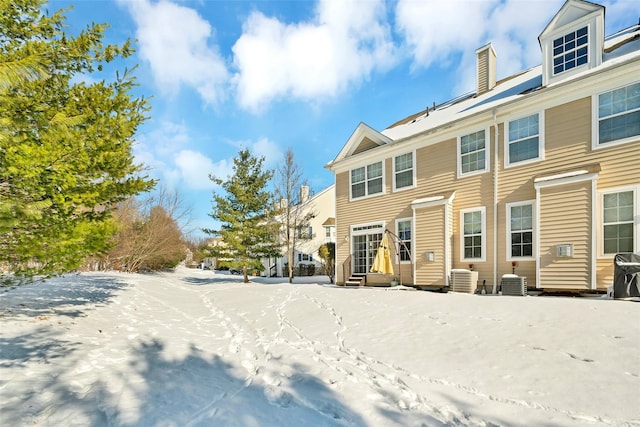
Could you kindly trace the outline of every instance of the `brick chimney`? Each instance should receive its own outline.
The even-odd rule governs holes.
[[[491,43],[489,43],[484,46],[476,50],[477,60],[477,95],[480,95],[494,88],[496,84],[496,54]]]

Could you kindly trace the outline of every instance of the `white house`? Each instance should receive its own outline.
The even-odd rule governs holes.
[[[302,208],[299,214],[300,217],[305,217],[311,214],[311,218],[305,226],[298,228],[296,238],[296,249],[294,255],[294,264],[296,275],[299,270],[300,265],[308,266],[312,264],[315,268],[315,274],[322,274],[320,258],[318,252],[319,247],[325,243],[331,242],[335,243],[336,234],[335,227],[335,185],[332,185],[309,197],[308,187],[302,185],[301,192]],[[283,256],[276,259],[263,260],[266,274],[270,277],[278,277],[287,276],[287,272],[283,272],[287,263],[286,248],[283,244],[282,250]]]

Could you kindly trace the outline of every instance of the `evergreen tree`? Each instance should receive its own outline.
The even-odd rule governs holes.
[[[63,10],[49,15],[42,12],[43,0],[0,0],[0,167],[0,269],[14,271],[17,277],[57,273],[76,268],[85,256],[106,250],[109,239],[115,230],[110,211],[115,203],[151,188],[154,182],[140,175],[140,167],[134,164],[131,149],[134,132],[144,120],[148,107],[146,100],[132,96],[135,83],[129,71],[95,83],[80,82],[75,76],[102,72],[104,65],[118,58],[126,58],[133,52],[129,42],[119,46],[101,44],[105,26],[92,24],[75,36],[65,34]]]
[[[229,261],[230,267],[238,267],[242,269],[245,283],[249,283],[248,272],[252,270],[263,270],[261,259],[278,255],[278,247],[275,237],[277,226],[273,221],[273,196],[267,191],[267,186],[273,175],[273,170],[263,170],[264,157],[254,157],[248,149],[242,149],[234,159],[233,174],[224,181],[213,176],[209,178],[221,187],[227,195],[213,194],[213,211],[210,215],[213,219],[221,223],[220,230],[204,229],[206,233],[222,238],[222,244],[211,248],[211,256]]]

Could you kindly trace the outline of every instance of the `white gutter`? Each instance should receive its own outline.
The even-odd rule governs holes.
[[[498,258],[498,182],[498,140],[499,134],[497,120],[497,112],[494,108],[493,112],[494,130],[494,162],[493,169],[494,167],[493,199],[493,240],[493,283],[492,294],[497,294]]]

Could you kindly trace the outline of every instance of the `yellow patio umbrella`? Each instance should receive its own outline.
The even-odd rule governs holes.
[[[385,274],[394,274],[393,266],[391,261],[390,244],[388,235],[385,231],[372,266],[370,270],[372,272],[377,272]]]

